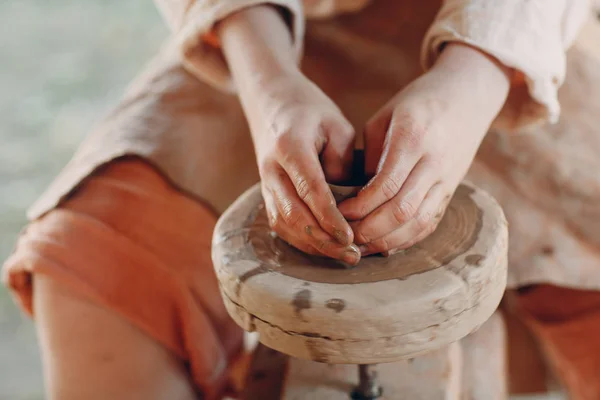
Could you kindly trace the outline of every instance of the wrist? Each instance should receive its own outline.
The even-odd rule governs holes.
[[[247,91],[263,90],[272,80],[276,80],[298,72],[298,68],[292,44],[292,38],[290,32],[281,15],[276,8],[270,5],[259,5],[246,8],[227,17],[219,23],[216,32],[221,42],[224,54],[241,95]]]
[[[494,58],[480,50],[469,45],[457,42],[449,42],[438,58],[431,72],[438,75],[441,81],[446,83],[448,90],[456,96],[461,96],[464,101],[471,101],[475,107],[485,107],[491,110],[499,111],[508,96],[513,69],[507,67]]]
[[[496,99],[504,103],[508,94],[512,74],[513,70],[486,53],[472,46],[458,42],[451,42],[446,45],[435,64],[433,69],[453,77],[462,82],[468,82],[471,88],[483,96]]]

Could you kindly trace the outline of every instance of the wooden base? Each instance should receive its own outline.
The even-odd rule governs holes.
[[[363,364],[392,362],[417,356],[443,347],[466,336],[484,323],[495,310],[503,294],[506,282],[507,226],[501,209],[488,194],[472,186],[464,184],[459,187],[436,231],[422,242],[391,257],[365,257],[356,267],[349,269],[333,261],[300,253],[275,236],[268,225],[259,185],[255,186],[238,199],[220,219],[215,230],[213,245],[213,261],[225,304],[230,315],[245,330],[259,332],[261,343],[293,357],[334,364],[340,363]]]
[[[459,343],[454,343],[447,347],[414,359],[377,365],[378,378],[384,390],[380,400],[413,399],[417,400],[452,399],[460,400],[460,394],[462,354]],[[317,363],[305,360],[291,359],[288,369],[288,374],[283,391],[282,400],[349,400],[350,394],[358,383],[358,369],[356,365],[346,364],[333,365]]]
[[[506,360],[506,348],[504,326],[501,313],[496,312],[480,329],[460,341],[443,348],[413,359],[377,365],[379,380],[383,387],[382,400],[408,399],[413,400],[459,400],[463,399],[484,400],[503,400],[507,399]],[[255,354],[243,400],[350,400],[350,394],[358,383],[358,369],[357,365],[343,364],[332,365],[292,358],[260,345]]]

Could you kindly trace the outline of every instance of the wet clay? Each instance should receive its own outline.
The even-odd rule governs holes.
[[[356,149],[353,153],[353,162],[352,167],[351,178],[346,180],[337,182],[333,181],[329,182],[331,184],[336,186],[349,187],[361,187],[367,184],[371,177],[366,174],[365,167],[365,157],[364,150],[360,149]]]
[[[337,299],[336,298],[332,299],[329,299],[326,303],[326,307],[333,310],[337,313],[341,312],[345,309],[346,305],[345,301],[341,299]]]
[[[298,317],[302,318],[302,311],[306,309],[311,309],[311,298],[312,292],[307,289],[303,289],[296,293],[292,302],[295,312]]]
[[[482,219],[482,211],[471,198],[472,189],[466,186],[460,186],[451,201],[445,214],[436,231],[423,241],[408,249],[386,258],[381,256],[371,256],[363,258],[357,266],[349,270],[346,265],[334,260],[306,254],[295,249],[279,238],[271,234],[264,209],[258,212],[248,231],[246,245],[250,258],[257,259],[262,265],[261,272],[271,271],[308,281],[337,284],[350,284],[398,279],[403,279],[414,274],[425,272],[445,265],[469,250],[477,240],[481,229]]]
[[[485,256],[478,254],[472,254],[465,257],[465,262],[470,265],[480,266],[485,258]]]
[[[371,177],[367,176],[365,169],[365,156],[363,150],[359,149],[354,151],[351,178],[347,180],[338,182],[328,182],[330,188],[333,194],[335,199],[338,204],[344,200],[357,195],[360,190],[368,183]]]

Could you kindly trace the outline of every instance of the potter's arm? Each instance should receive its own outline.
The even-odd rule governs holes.
[[[278,235],[297,248],[310,253],[341,259],[351,264],[357,263],[360,257],[358,250],[352,243],[352,230],[337,208],[333,196],[326,183],[326,179],[341,180],[350,172],[355,131],[338,108],[316,85],[303,75],[297,64],[292,38],[278,10],[270,6],[259,6],[246,9],[223,20],[216,31],[249,124],[255,148],[269,223]]]
[[[292,37],[281,11],[269,5],[261,5],[245,9],[222,20],[215,30],[240,98],[247,112],[251,102],[257,102],[257,94],[265,91],[265,87],[278,79],[299,71],[297,64],[297,58]]]
[[[232,81],[230,71],[225,61],[222,51],[222,45],[216,36],[215,29],[222,20],[245,9],[265,6],[277,9],[282,18],[284,30],[272,31],[290,41],[294,59],[300,59],[305,22],[303,13],[302,0],[155,0],[156,4],[173,33],[175,44],[180,51],[183,65],[192,74],[214,86],[222,90],[231,92],[235,90]]]
[[[154,0],[157,6],[173,33],[175,42],[181,52],[183,65],[190,72],[199,78],[222,90],[229,91],[235,91],[231,78],[230,72],[225,62],[221,49],[221,45],[215,35],[215,26],[221,21],[241,10],[263,5],[269,5],[277,9],[284,17],[288,31],[287,35],[291,34],[293,50],[296,59],[300,59],[305,23],[305,18],[321,18],[358,11],[368,4],[370,0],[213,0]]]
[[[492,56],[508,67],[513,68],[516,72],[513,77],[509,98],[496,123],[500,126],[512,128],[547,121],[556,121],[560,113],[557,92],[565,77],[566,50],[574,40],[580,28],[590,12],[590,0],[531,0],[527,1],[517,0],[494,1],[488,0],[445,0],[435,20],[425,38],[422,50],[422,63],[428,69],[434,65],[445,43],[452,41],[466,43]]]

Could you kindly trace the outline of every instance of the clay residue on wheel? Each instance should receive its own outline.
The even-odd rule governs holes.
[[[481,266],[482,263],[485,258],[486,257],[480,254],[472,254],[465,257],[465,262],[470,265]]]
[[[269,272],[269,269],[267,265],[263,264],[260,265],[246,272],[242,275],[240,277],[237,284],[235,292],[239,296],[242,287],[247,280],[258,275]]]
[[[349,270],[340,262],[325,258],[305,254],[293,248],[266,229],[250,229],[247,240],[248,250],[262,263],[267,264],[272,272],[279,273],[307,281],[337,284],[347,284],[382,281],[403,278],[444,266],[473,247],[479,236],[482,226],[482,211],[471,197],[474,191],[471,187],[461,185],[457,190],[435,232],[423,241],[408,249],[386,258],[379,256],[364,257],[355,268]],[[255,217],[252,226],[258,228],[264,227],[266,223],[266,215],[263,208]]]
[[[312,292],[308,289],[303,289],[296,293],[292,302],[296,316],[303,320],[302,311],[311,308],[311,300]]]
[[[333,299],[329,299],[326,303],[326,307],[333,310],[337,313],[341,312],[345,309],[346,305],[345,301],[342,299],[335,298]]]

